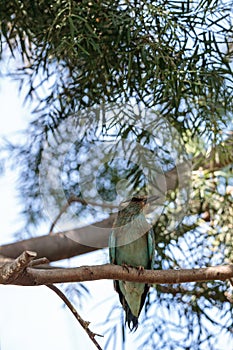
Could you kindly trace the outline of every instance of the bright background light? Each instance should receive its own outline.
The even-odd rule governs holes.
[[[62,350],[85,349],[90,350],[95,348],[84,331],[81,328],[68,309],[63,307],[63,302],[52,291],[45,287],[0,286],[0,350],[19,350],[23,349],[44,350]],[[17,132],[26,128],[30,116],[30,112],[27,108],[22,106],[22,97],[18,93],[18,84],[2,78],[0,88],[1,124],[0,137],[6,137],[13,141],[16,137],[19,138]],[[0,178],[0,191],[1,195],[0,208],[1,226],[0,245],[14,241],[13,233],[20,229],[22,225],[22,220],[19,215],[20,207],[16,194],[17,179],[17,175],[16,171],[7,169],[5,175]],[[84,317],[88,316],[85,311],[80,310],[80,314]]]

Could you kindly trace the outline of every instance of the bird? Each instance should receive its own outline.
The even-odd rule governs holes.
[[[144,269],[153,269],[155,245],[153,230],[147,221],[144,213],[144,209],[147,204],[157,199],[159,196],[153,196],[149,197],[145,196],[135,196],[128,200],[122,203],[113,225],[109,238],[109,251],[110,263],[123,266],[127,268],[127,266],[139,268],[139,272]],[[145,302],[150,286],[145,283],[122,281],[114,280],[114,287],[119,296],[120,303],[121,303],[125,312],[125,323],[131,331],[136,331],[138,327],[138,318]]]

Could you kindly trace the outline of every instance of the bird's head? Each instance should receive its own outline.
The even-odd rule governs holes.
[[[120,227],[130,223],[132,220],[136,219],[140,216],[142,220],[141,213],[144,218],[146,222],[144,210],[144,208],[148,206],[146,205],[154,201],[160,197],[153,195],[155,196],[134,196],[127,200],[121,203],[119,212],[115,221],[114,224],[115,227]]]
[[[132,211],[133,214],[137,214],[141,212],[145,206],[151,203],[159,198],[159,196],[155,195],[151,196],[134,196],[131,198],[127,200],[122,203],[125,208],[124,209],[128,211]]]

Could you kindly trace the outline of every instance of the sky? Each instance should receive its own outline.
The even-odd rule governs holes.
[[[71,350],[79,348],[90,350],[94,348],[91,343],[86,334],[80,327],[77,322],[69,311],[63,307],[62,302],[52,291],[45,287],[0,286],[0,350],[26,349],[33,347],[33,350],[46,349],[64,349]],[[12,138],[16,137],[16,132],[25,128],[30,117],[30,113],[27,108],[22,106],[22,98],[18,93],[17,84],[5,79],[1,80],[0,89],[1,121],[0,136],[3,136]],[[19,212],[20,208],[16,196],[16,184],[17,174],[12,171],[8,170],[4,176],[0,178],[0,188],[2,201],[0,201],[1,229],[0,244],[2,244],[14,241],[13,233],[17,231],[21,226]],[[88,318],[88,313],[83,312]]]
[[[64,350],[75,350],[80,349],[91,350],[96,348],[68,309],[64,305],[57,295],[45,286],[37,287],[6,286],[0,285],[0,350],[23,350],[31,348],[35,350]],[[9,79],[3,77],[0,82],[0,100],[1,112],[0,139],[4,137],[14,140],[19,137],[18,132],[26,128],[31,117],[29,106],[23,106],[23,96],[18,93],[18,84]],[[22,227],[22,222],[19,214],[20,206],[17,197],[17,172],[7,169],[5,175],[0,177],[0,191],[1,195],[0,208],[1,228],[0,245],[15,241],[13,234]],[[85,286],[90,290],[90,296],[83,300],[82,309],[77,309],[83,319],[91,322],[90,330],[101,333],[99,324],[104,321],[110,311],[113,304],[119,305],[118,297],[114,290],[112,281],[96,281],[94,282],[86,282]],[[107,251],[91,253],[76,258],[68,262],[69,266],[106,263],[108,258]],[[134,349],[131,339],[129,339],[126,350]],[[107,335],[105,333],[105,339],[96,338],[103,345]]]

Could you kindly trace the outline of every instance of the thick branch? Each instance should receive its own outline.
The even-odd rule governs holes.
[[[159,270],[155,271],[148,270],[140,271],[134,268],[129,268],[129,270],[117,265],[105,264],[106,265],[94,266],[85,266],[81,267],[55,271],[39,270],[35,270],[30,268],[29,275],[34,278],[37,283],[44,284],[44,278],[52,279],[53,283],[66,282],[77,282],[104,279],[111,279],[142,282],[152,283],[167,284],[190,282],[196,282],[216,280],[225,280],[233,277],[233,265],[211,267],[198,269],[176,270],[167,270],[163,271]]]
[[[100,222],[80,228],[50,235],[41,236],[24,240],[17,242],[0,246],[0,254],[6,257],[15,258],[20,255],[23,251],[27,250],[36,251],[38,258],[46,256],[50,262],[64,259],[90,252],[108,246],[108,240],[110,232],[115,216],[114,214],[110,217]],[[87,242],[86,246],[77,242]],[[67,238],[72,237],[73,239]]]
[[[226,280],[233,277],[233,265],[228,265],[195,269],[169,270],[143,270],[143,271],[130,267],[126,269],[126,268],[120,266],[109,264],[104,265],[90,266],[84,266],[76,268],[57,269],[55,268],[51,270],[43,269],[37,269],[30,267],[26,268],[23,274],[16,280],[12,281],[12,284],[23,285],[44,285],[58,283],[77,282],[99,280],[101,279],[122,280],[154,284],[173,284],[189,282],[200,282],[216,280]],[[1,269],[0,274],[1,283],[6,284],[10,283],[1,279]]]

